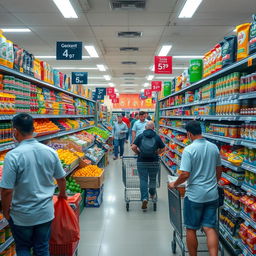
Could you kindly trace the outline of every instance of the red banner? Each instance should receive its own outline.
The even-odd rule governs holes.
[[[119,98],[114,98],[116,99],[112,99],[112,103],[114,104],[118,104],[119,102]]]
[[[117,95],[116,94],[112,94],[108,96],[110,97],[109,98],[112,100],[117,98]]]
[[[111,87],[107,88],[106,89],[106,95],[110,95],[115,94],[115,88]]]
[[[145,89],[144,91],[144,95],[148,97],[152,97],[152,90],[150,89]]]
[[[155,74],[172,74],[172,56],[155,56]]]
[[[162,87],[162,81],[152,81],[151,84],[151,90],[157,92],[161,91]]]

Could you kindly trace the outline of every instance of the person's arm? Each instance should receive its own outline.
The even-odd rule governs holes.
[[[217,166],[216,169],[216,174],[217,180],[218,182],[221,177],[222,173],[223,169],[222,171],[222,166]]]
[[[58,197],[61,198],[67,199],[66,188],[66,179],[64,178],[59,178],[61,179],[56,179],[58,186],[59,190],[59,194]]]
[[[10,211],[12,199],[13,190],[12,189],[8,189],[2,188],[1,195],[2,204],[2,208],[3,214],[7,221],[8,220],[10,219]]]
[[[133,145],[136,135],[136,131],[132,130],[132,143]]]
[[[138,156],[140,152],[139,148],[140,140],[140,136],[138,136],[135,140],[131,148]]]
[[[128,127],[125,123],[125,128],[124,133],[127,133],[128,131]]]
[[[164,152],[165,150],[165,145],[160,137],[160,136],[157,135],[158,145],[157,155],[158,154],[160,154]]]
[[[182,172],[179,176],[177,180],[174,182],[170,183],[168,187],[171,189],[175,188],[187,181],[190,175],[190,172],[182,171]]]

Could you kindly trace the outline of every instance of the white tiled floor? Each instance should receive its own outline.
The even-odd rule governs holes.
[[[142,212],[140,202],[135,202],[130,204],[130,212],[126,211],[124,199],[124,189],[122,181],[121,168],[121,159],[114,161],[110,157],[110,164],[105,170],[104,201],[100,208],[86,208],[80,217],[81,237],[78,255],[83,256],[140,256],[144,255],[151,256],[168,256],[172,255],[170,247],[170,243],[172,238],[172,228],[169,221],[169,218],[166,181],[168,172],[162,166],[162,182],[161,187],[158,191],[158,195],[159,199],[157,212],[152,211],[154,210],[150,206],[147,212]]]

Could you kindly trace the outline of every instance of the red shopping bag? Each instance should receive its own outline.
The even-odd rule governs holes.
[[[51,236],[50,243],[55,244],[66,244],[79,241],[80,237],[80,229],[78,219],[72,208],[71,208],[66,200],[61,198],[58,198],[54,205],[55,211],[55,217],[52,223],[51,228]]]

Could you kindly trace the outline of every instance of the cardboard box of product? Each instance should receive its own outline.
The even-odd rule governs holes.
[[[72,176],[75,181],[79,184],[82,189],[96,189],[101,188],[102,184],[103,186],[104,176],[104,168],[103,171],[101,175],[97,177],[80,177]]]

